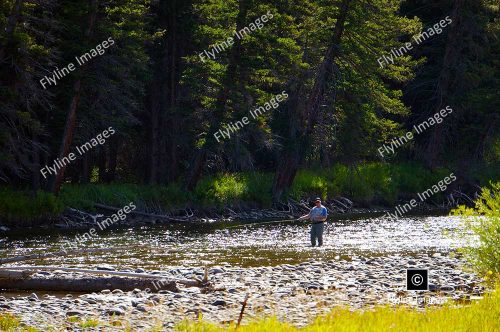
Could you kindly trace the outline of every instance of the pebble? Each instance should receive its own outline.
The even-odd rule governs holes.
[[[105,314],[106,314],[111,316],[112,315],[120,316],[125,314],[125,311],[120,308],[115,307],[113,308],[109,308],[105,310]]]
[[[66,316],[70,317],[71,316],[83,316],[87,313],[79,310],[69,310],[66,312]]]
[[[136,306],[136,309],[139,311],[143,312],[147,312],[148,310],[146,306],[142,304],[140,304]]]
[[[226,305],[226,301],[222,300],[217,300],[211,303],[214,306],[224,306]]]

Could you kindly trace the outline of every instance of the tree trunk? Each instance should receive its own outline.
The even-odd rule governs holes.
[[[116,171],[117,163],[119,148],[120,143],[119,142],[114,136],[110,141],[109,147],[108,168],[107,177],[107,181],[110,182],[115,181],[116,175]]]
[[[33,144],[32,159],[32,190],[33,192],[37,192],[41,187],[40,176],[40,153],[38,143],[34,143],[36,144]],[[33,133],[32,138],[34,142],[37,142],[37,136]]]
[[[150,137],[150,164],[148,170],[148,182],[153,184],[172,180],[178,177],[179,171],[178,144],[183,122],[179,121],[182,117],[178,111],[178,90],[183,67],[183,59],[186,54],[185,46],[191,37],[186,29],[183,16],[191,6],[191,0],[160,0],[157,4],[157,18],[159,27],[168,31],[159,48],[154,48],[151,56],[155,61],[155,66],[153,83],[150,88],[150,95],[149,100],[151,132]]]
[[[103,183],[107,182],[107,178],[106,157],[106,151],[105,147],[101,146],[98,152],[98,160],[97,164],[98,170],[98,181],[99,183]]]
[[[453,21],[448,34],[447,39],[446,48],[444,54],[442,69],[438,78],[437,89],[435,97],[436,101],[434,110],[436,112],[445,107],[450,100],[451,93],[454,84],[462,79],[458,77],[457,72],[463,46],[463,23],[462,10],[464,6],[464,0],[456,0],[453,5],[453,9],[451,17]],[[424,157],[426,165],[431,169],[437,168],[439,162],[439,155],[441,154],[446,136],[447,130],[450,126],[451,118],[443,121],[443,123],[434,125],[429,136]]]
[[[156,83],[152,88],[151,98],[150,103],[150,123],[151,127],[150,134],[150,157],[148,179],[148,184],[157,184],[157,179],[159,160],[159,138],[158,140],[160,105],[159,96],[160,92],[158,90]]]
[[[309,143],[315,126],[317,122],[319,106],[323,100],[326,84],[330,78],[336,57],[339,55],[339,50],[351,0],[343,0],[340,6],[340,12],[334,28],[331,43],[319,68],[315,79],[313,88],[309,94],[303,115],[306,121],[306,127],[302,130],[298,127],[301,124],[296,120],[303,116],[297,109],[299,106],[299,102],[288,102],[289,130],[288,147],[280,159],[276,173],[273,188],[273,201],[281,201],[283,194],[292,184],[299,167],[304,158],[309,147]],[[297,94],[301,91],[299,87]]]
[[[90,166],[91,168],[89,161],[89,154],[85,154],[82,156],[81,163],[82,170],[81,177],[81,182],[82,184],[86,184],[90,183]]]
[[[78,106],[81,93],[81,80],[79,79],[74,83],[73,90],[73,97],[72,97],[65,126],[63,137],[59,154],[59,158],[66,156],[69,152],[73,137],[76,121],[76,113]],[[98,10],[99,0],[90,0],[90,6],[89,23],[87,31],[85,33],[86,38],[90,39],[93,33]],[[53,181],[53,185],[51,187],[51,191],[58,195],[62,182],[64,178],[65,166],[63,166],[58,172]]]
[[[62,158],[68,154],[69,152],[73,137],[76,120],[76,112],[78,105],[81,93],[81,81],[77,80],[73,87],[73,96],[71,101],[63,135],[63,137],[59,154],[59,158]],[[63,180],[66,167],[62,167],[58,172],[56,176],[52,178],[51,192],[58,194]]]

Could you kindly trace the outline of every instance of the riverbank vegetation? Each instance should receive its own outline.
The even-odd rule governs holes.
[[[239,327],[237,331],[244,332],[271,331],[282,332],[322,332],[327,331],[354,332],[361,331],[365,332],[394,331],[439,331],[443,332],[470,331],[498,331],[498,319],[500,315],[500,286],[493,293],[487,295],[482,299],[469,305],[457,307],[451,304],[440,307],[434,307],[421,311],[400,306],[395,308],[387,307],[377,307],[373,310],[358,310],[352,311],[347,308],[336,308],[329,314],[316,318],[313,323],[303,328],[297,328],[286,323],[281,322],[275,318],[270,318],[256,321]],[[196,322],[187,321],[177,326],[177,331],[188,332],[207,332],[234,331],[234,326],[226,326],[210,324],[202,321]]]
[[[58,196],[42,191],[35,193],[4,188],[0,189],[0,220],[10,223],[20,220],[50,219],[56,217],[67,207],[91,211],[95,209],[94,203],[120,207],[134,201],[141,208],[151,210],[165,210],[188,207],[201,208],[221,208],[227,206],[242,206],[260,208],[268,208],[272,206],[272,184],[273,174],[269,172],[242,172],[238,173],[221,173],[204,177],[192,192],[182,190],[182,182],[174,182],[166,186],[119,183],[104,184],[96,182],[83,185],[73,184],[64,184]],[[338,164],[330,168],[301,170],[297,173],[288,195],[296,200],[307,199],[318,196],[328,199],[345,197],[355,202],[357,207],[391,206],[399,199],[405,199],[429,188],[450,173],[450,169],[442,168],[432,171],[417,163],[408,163],[392,164],[372,162],[358,165],[354,167]],[[438,194],[428,202],[443,202],[445,198],[443,194]],[[487,179],[479,177],[483,172],[474,174],[479,184]]]
[[[481,195],[476,199],[474,207],[460,206],[453,211],[453,214],[460,216],[464,224],[463,234],[459,234],[467,241],[467,245],[460,249],[464,253],[478,273],[485,277],[486,282],[493,283],[500,281],[500,182],[491,185],[491,188],[485,187],[482,191]],[[475,236],[471,237],[471,233]]]

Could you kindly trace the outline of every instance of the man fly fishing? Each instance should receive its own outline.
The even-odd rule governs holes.
[[[308,214],[297,219],[300,220],[310,219],[312,222],[310,234],[311,242],[312,247],[315,247],[317,241],[318,246],[322,246],[323,242],[323,238],[324,226],[325,222],[327,219],[327,209],[321,203],[321,199],[317,197],[315,201],[315,205]]]

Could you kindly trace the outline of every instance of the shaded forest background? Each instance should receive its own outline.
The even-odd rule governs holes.
[[[500,34],[499,5],[497,1],[485,0],[426,1],[356,0],[108,0],[3,0],[0,6],[0,182],[5,186],[58,193],[62,184],[125,183],[156,185],[176,184],[179,191],[194,191],[203,177],[223,172],[237,173],[260,172],[272,175],[272,197],[276,201],[284,197],[301,169],[328,169],[340,164],[352,170],[365,163],[416,163],[431,171],[447,168],[455,172],[461,185],[479,185],[478,173],[489,179],[499,174],[500,148],[499,126]],[[111,126],[117,133],[69,165],[58,176],[44,179],[39,170]],[[392,154],[382,159],[376,149],[447,106],[453,109],[452,114]],[[212,135],[226,124],[239,119],[284,90],[291,96],[276,109],[267,112],[227,140],[218,143]],[[454,22],[388,66],[380,67],[376,60],[448,16]],[[116,42],[107,51],[45,89],[38,80],[71,62],[110,37]],[[229,49],[217,54],[215,60],[202,61],[198,54],[232,35],[268,12],[273,16],[264,26],[239,40]]]

